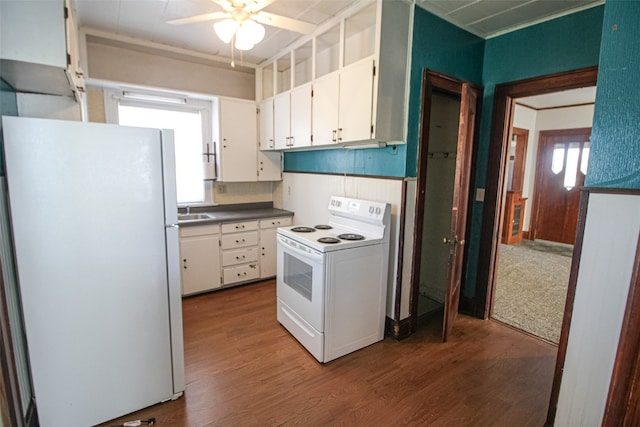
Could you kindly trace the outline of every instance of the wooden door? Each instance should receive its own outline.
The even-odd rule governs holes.
[[[464,249],[466,230],[467,212],[469,196],[471,163],[473,150],[473,141],[475,128],[477,97],[477,91],[468,84],[464,82],[461,93],[461,103],[455,177],[451,222],[451,232],[449,237],[445,237],[444,241],[450,245],[449,271],[447,281],[447,289],[445,295],[445,306],[442,335],[443,341],[447,340],[457,316],[460,296],[462,273],[464,262]]]
[[[578,129],[543,131],[540,134],[537,171],[535,188],[536,200],[533,238],[569,244],[575,243],[580,194],[580,188],[584,183],[588,163],[591,128]]]

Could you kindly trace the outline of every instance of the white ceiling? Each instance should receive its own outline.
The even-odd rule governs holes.
[[[222,7],[210,0],[71,0],[79,27],[92,29],[126,38],[131,38],[184,50],[229,61],[231,56],[231,48],[219,40],[214,33],[211,21],[177,26],[167,24],[166,21],[206,13],[221,11]],[[487,38],[558,16],[603,3],[605,0],[416,0],[417,4],[442,18],[479,36]],[[354,3],[372,0],[278,0],[266,5],[264,11],[316,24],[320,24],[330,19]],[[266,38],[250,51],[245,52],[240,62],[239,51],[235,51],[236,63],[257,64],[275,55],[281,50],[299,38],[301,34],[266,26]]]
[[[515,101],[519,104],[524,105],[537,110],[547,108],[554,108],[590,104],[595,103],[596,87],[586,87],[583,88],[568,90],[541,95],[519,98]]]

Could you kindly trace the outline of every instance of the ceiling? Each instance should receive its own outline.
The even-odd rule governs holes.
[[[577,106],[595,103],[596,87],[594,86],[562,91],[541,95],[520,98],[516,99],[516,103],[538,110],[543,109],[564,107],[573,106]]]
[[[95,30],[101,35],[114,35],[128,41],[144,41],[154,45],[167,46],[175,50],[189,52],[230,63],[231,47],[219,40],[212,29],[212,21],[180,25],[170,25],[165,21],[201,14],[221,11],[222,7],[211,0],[71,0],[78,26]],[[450,22],[483,38],[487,38],[558,16],[603,3],[605,0],[415,0],[418,5]],[[266,0],[269,4],[262,10],[318,25],[339,14],[355,2],[372,0]],[[299,38],[301,34],[265,25],[266,33],[264,40],[240,57],[239,51],[234,51],[236,63],[247,65],[258,64],[274,55]]]

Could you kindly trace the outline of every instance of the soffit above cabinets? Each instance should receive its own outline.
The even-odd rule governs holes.
[[[220,41],[214,32],[211,21],[180,25],[170,25],[166,21],[201,14],[222,11],[221,7],[211,0],[72,0],[79,28],[97,31],[100,35],[111,34],[132,43],[147,44],[162,48],[192,52],[219,60],[230,62],[232,52],[230,46]],[[484,38],[490,37],[561,15],[602,4],[603,0],[416,0],[417,5],[454,24]],[[276,0],[270,2],[263,10],[267,12],[307,22],[320,26],[332,20],[356,3],[367,3],[373,0]],[[253,66],[273,57],[304,35],[265,25],[266,33],[264,40],[250,50],[241,53],[237,50],[233,52],[236,64]],[[382,0],[387,1],[405,1],[401,0]]]

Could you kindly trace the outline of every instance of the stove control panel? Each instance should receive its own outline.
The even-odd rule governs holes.
[[[382,220],[389,207],[388,203],[348,198],[344,197],[334,196],[330,198],[329,211],[334,213],[356,218],[363,218],[377,220]]]

